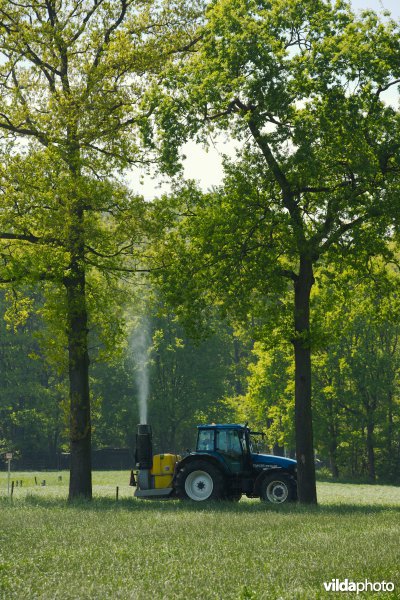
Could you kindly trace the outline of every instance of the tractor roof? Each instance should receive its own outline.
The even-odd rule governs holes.
[[[198,425],[197,428],[200,429],[231,429],[242,430],[246,428],[246,426],[239,424],[209,424],[207,425]]]

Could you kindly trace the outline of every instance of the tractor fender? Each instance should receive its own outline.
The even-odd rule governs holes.
[[[181,469],[182,467],[200,459],[206,461],[215,466],[220,470],[223,475],[227,475],[227,470],[222,461],[215,456],[207,453],[195,452],[197,453],[190,454],[186,456],[175,465],[173,480],[174,482],[177,474]]]
[[[285,469],[281,468],[268,468],[266,469],[262,469],[257,477],[254,482],[253,493],[255,496],[259,496],[261,492],[261,487],[263,480],[271,475],[284,474],[288,476],[292,479],[295,484],[296,482],[295,477],[290,472]]]

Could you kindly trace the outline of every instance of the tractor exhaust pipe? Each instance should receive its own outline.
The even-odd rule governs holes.
[[[139,469],[151,469],[153,460],[152,443],[152,431],[150,425],[144,424],[140,424],[137,426],[136,443],[136,450],[135,457],[136,467]]]
[[[152,441],[152,431],[150,425],[144,424],[139,424],[137,427],[135,460],[138,471],[138,484],[141,490],[147,490],[151,488],[151,480],[150,471],[153,464]]]

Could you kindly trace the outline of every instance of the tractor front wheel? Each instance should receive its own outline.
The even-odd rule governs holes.
[[[177,496],[182,499],[190,499],[195,501],[214,500],[219,500],[223,498],[224,494],[224,479],[222,473],[213,465],[205,461],[195,461],[182,467],[176,477],[176,484],[175,484]]]
[[[296,499],[296,493],[295,482],[287,475],[284,474],[280,475],[276,474],[274,475],[266,476],[261,485],[260,494],[261,501],[262,500],[277,504],[293,501]]]

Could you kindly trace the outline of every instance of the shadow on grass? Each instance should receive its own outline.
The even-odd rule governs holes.
[[[338,503],[322,504],[315,506],[300,505],[299,503],[291,503],[280,506],[256,500],[236,502],[220,501],[210,501],[199,504],[193,501],[182,501],[174,499],[156,500],[147,500],[131,498],[124,498],[117,501],[112,498],[95,498],[91,501],[81,499],[71,502],[63,498],[47,498],[33,494],[11,502],[13,507],[28,506],[49,509],[65,509],[95,512],[120,511],[127,511],[135,513],[162,512],[174,513],[201,512],[227,513],[238,514],[256,514],[277,513],[287,515],[302,515],[306,514],[325,515],[368,515],[389,512],[395,512],[400,513],[400,504],[391,505]],[[10,506],[10,500],[3,497],[0,501],[0,506]]]

